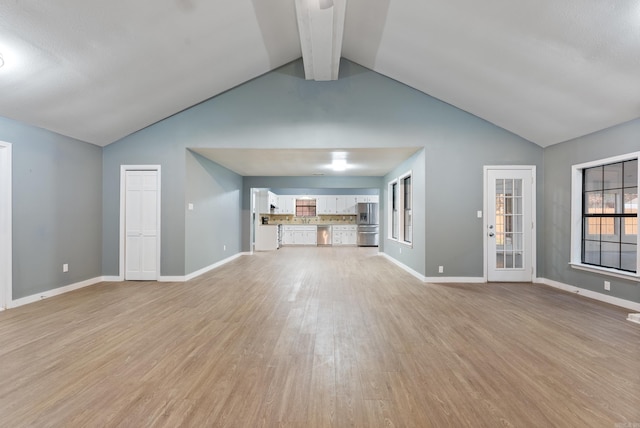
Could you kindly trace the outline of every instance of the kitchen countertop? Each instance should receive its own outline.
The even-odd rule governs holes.
[[[330,222],[328,223],[279,223],[259,224],[262,226],[280,226],[278,225],[287,226],[357,226],[357,224],[349,223],[334,223]]]

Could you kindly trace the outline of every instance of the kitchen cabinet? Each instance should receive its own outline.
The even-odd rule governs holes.
[[[268,200],[269,208],[272,209],[273,207],[274,211],[278,206],[278,196],[272,192],[270,191],[268,191]]]
[[[357,203],[368,203],[366,202],[373,203],[379,203],[379,195],[358,195],[357,198]]]
[[[294,245],[294,230],[287,226],[283,226],[282,239],[282,245]]]
[[[319,215],[323,214],[327,214],[326,209],[327,211],[327,198],[328,197],[319,195],[320,196],[316,196],[316,213]]]
[[[345,195],[343,196],[338,196],[337,201],[337,214],[342,214],[353,215],[357,214],[357,195]]]
[[[319,215],[334,214],[338,214],[337,207],[337,197],[333,195],[321,195],[316,197],[316,206],[317,214]]]
[[[333,235],[332,233],[333,246],[339,246],[350,245],[355,246],[357,243],[357,226],[353,225],[333,225],[332,228]]]
[[[295,205],[295,197],[291,195],[279,195],[278,198],[278,205],[277,203],[278,208],[275,212],[275,214],[289,214],[293,215],[295,210],[294,203]]]
[[[309,225],[302,226],[294,225],[283,225],[283,234],[282,245],[302,245],[313,246],[317,245],[317,227]]]
[[[336,196],[336,214],[346,214],[347,196]]]

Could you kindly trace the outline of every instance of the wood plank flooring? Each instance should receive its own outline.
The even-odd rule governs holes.
[[[591,427],[640,426],[640,326],[626,321],[627,311],[538,285],[524,284],[423,284],[368,248],[284,248],[277,251],[245,256],[187,283],[105,283],[0,313],[0,425],[8,427],[223,427]]]

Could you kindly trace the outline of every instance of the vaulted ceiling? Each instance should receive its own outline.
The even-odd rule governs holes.
[[[16,0],[0,2],[0,53],[5,64],[0,70],[0,115],[103,146],[302,56],[294,0],[116,0],[97,2],[82,0]],[[636,0],[549,0],[527,1],[495,0],[347,0],[341,56],[415,88],[495,124],[544,147],[640,117],[640,2]]]

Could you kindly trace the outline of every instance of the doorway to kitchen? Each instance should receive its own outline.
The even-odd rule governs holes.
[[[535,166],[485,166],[484,170],[485,190],[485,229],[484,238],[485,280],[492,282],[531,282],[535,276],[535,257],[536,251],[535,228]]]
[[[12,193],[12,160],[11,143],[0,142],[0,310],[6,309],[12,300]]]
[[[125,280],[158,280],[160,275],[160,257],[161,253],[160,236],[160,198],[161,190],[160,165],[127,166],[123,165],[121,169],[120,234],[120,277]]]

